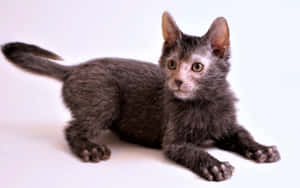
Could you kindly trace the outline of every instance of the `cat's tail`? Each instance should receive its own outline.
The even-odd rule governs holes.
[[[8,43],[2,46],[2,51],[6,58],[12,63],[21,68],[30,72],[55,78],[59,80],[63,80],[72,67],[65,66],[61,65],[49,60],[49,59],[58,60],[62,60],[62,58],[52,52],[43,49],[37,46],[18,42]]]

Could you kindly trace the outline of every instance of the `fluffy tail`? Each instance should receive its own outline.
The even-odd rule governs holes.
[[[63,59],[56,54],[33,45],[17,42],[14,43],[9,43],[2,46],[2,51],[6,58],[11,62],[17,66],[25,70],[42,75],[49,76],[55,78],[59,80],[63,80],[70,69],[70,67],[65,66],[55,63],[47,59],[59,60]]]

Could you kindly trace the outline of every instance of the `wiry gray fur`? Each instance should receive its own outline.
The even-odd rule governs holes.
[[[174,44],[165,41],[161,57],[158,65],[135,60],[115,58],[105,58],[92,60],[84,63],[69,67],[57,64],[47,59],[61,59],[57,55],[36,46],[22,43],[10,43],[3,46],[2,50],[7,59],[14,64],[31,72],[55,78],[63,82],[63,96],[65,104],[72,112],[72,119],[65,132],[71,150],[84,161],[96,162],[108,159],[110,155],[110,149],[104,144],[98,144],[91,141],[95,137],[100,135],[103,130],[109,129],[119,134],[120,138],[143,145],[162,149],[168,158],[190,169],[208,180],[220,181],[231,177],[234,168],[227,162],[221,162],[206,152],[202,146],[209,142],[220,148],[236,152],[249,159],[259,162],[273,162],[279,160],[279,154],[275,147],[267,147],[255,142],[248,132],[237,122],[234,104],[236,100],[226,79],[230,66],[229,61],[229,50],[222,51],[222,55],[217,51],[211,48],[209,41],[209,33],[201,37],[190,36],[177,31],[181,35]],[[194,53],[201,53],[208,52],[211,56],[211,65],[203,77],[195,82],[198,88],[191,99],[185,100],[175,97],[173,92],[167,87],[166,70],[167,59],[172,54],[178,57],[176,61],[180,62]]]
[[[37,73],[42,75],[46,75],[57,79],[62,80],[67,72],[70,68],[62,65],[57,64],[46,59],[44,58],[47,58],[55,60],[62,60],[62,58],[55,54],[51,52],[45,50],[33,45],[25,45],[22,43],[14,42],[16,43],[9,43],[2,47],[2,51],[10,62],[19,62],[14,64],[18,66],[24,70],[34,73]]]

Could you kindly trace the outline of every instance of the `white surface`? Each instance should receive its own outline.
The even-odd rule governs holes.
[[[0,0],[0,44],[12,41],[21,41],[36,44],[56,52],[67,60],[62,64],[72,64],[95,57],[108,56],[128,57],[157,62],[160,54],[162,41],[161,28],[161,15],[164,10],[169,10],[182,30],[187,33],[200,35],[204,34],[215,17],[222,16],[227,17],[231,31],[232,51],[232,68],[230,79],[235,92],[240,99],[238,104],[240,121],[254,136],[259,141],[268,145],[277,145],[281,153],[282,159],[278,164],[256,164],[231,153],[214,149],[209,151],[222,161],[229,161],[236,168],[231,180],[220,183],[206,182],[188,170],[165,159],[160,151],[145,148],[121,142],[114,138],[108,141],[113,153],[109,161],[97,164],[82,163],[69,152],[62,131],[70,117],[62,102],[60,95],[61,84],[53,80],[25,73],[17,69],[0,56],[0,180],[0,187],[6,188],[63,187],[215,187],[265,187],[300,186],[297,180],[299,153],[299,102],[300,91],[299,38],[300,28],[299,24],[300,8],[299,1],[195,1],[188,3],[184,1],[90,1],[78,1]]]

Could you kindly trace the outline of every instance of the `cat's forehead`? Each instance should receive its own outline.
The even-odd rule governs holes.
[[[209,48],[208,47],[207,42],[204,37],[200,37],[187,35],[183,34],[182,38],[179,43],[178,48],[178,54],[180,59],[187,59],[191,57],[192,55],[196,54],[204,56],[208,52]]]
[[[206,65],[210,64],[210,54],[208,53],[194,53],[196,54],[191,54],[189,58],[188,57],[187,61],[183,61],[184,63],[188,63],[199,62],[204,63],[202,64]]]
[[[172,52],[168,58],[170,60],[176,60],[182,63],[203,62],[201,63],[207,64],[209,63],[211,55],[208,48],[206,47],[201,47],[193,49],[193,51],[185,52],[187,53],[183,55],[175,51],[173,53]]]
[[[209,51],[210,51],[209,45],[207,45],[205,38],[201,37],[187,35],[183,34],[182,37],[178,43],[173,48],[173,50],[170,50],[169,57],[181,61],[187,61],[192,58],[202,57],[206,57],[207,56]]]

